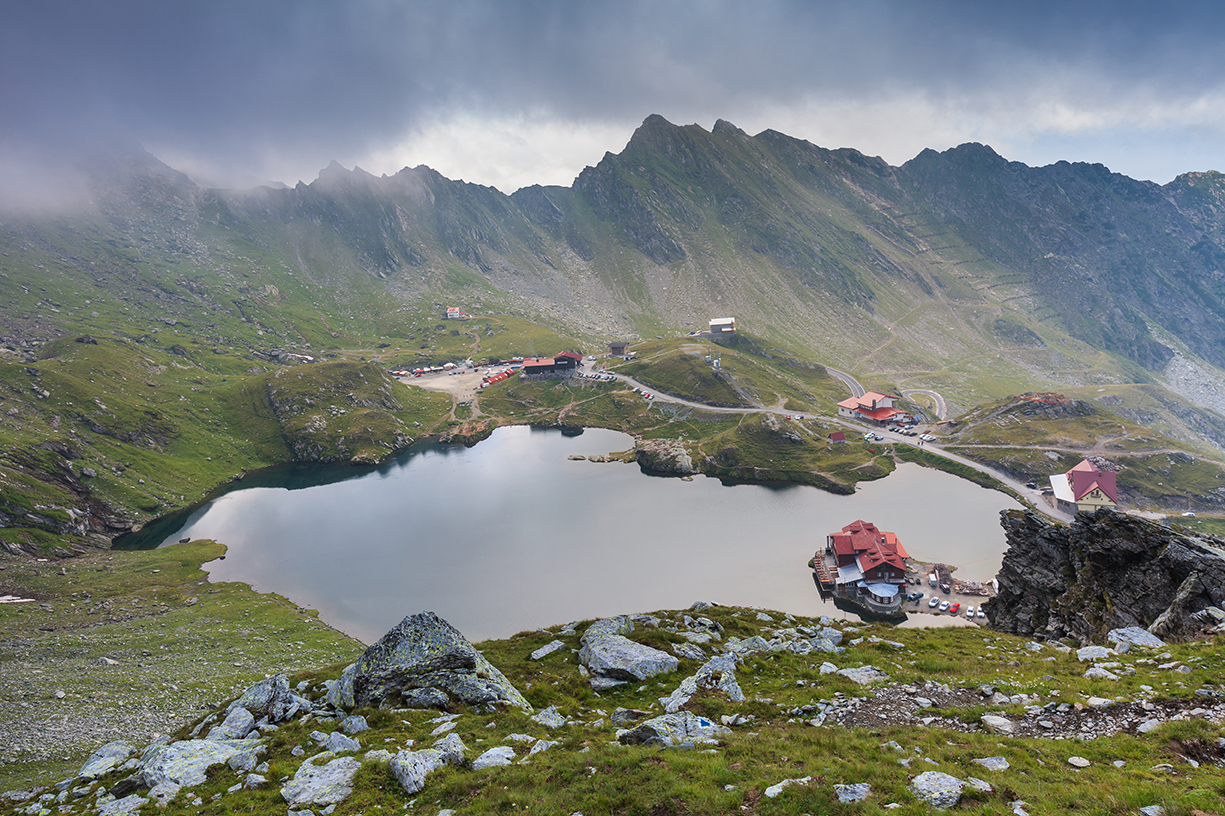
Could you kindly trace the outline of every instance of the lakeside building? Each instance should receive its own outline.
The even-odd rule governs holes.
[[[814,556],[813,569],[822,591],[859,607],[872,614],[893,617],[904,615],[902,608],[906,595],[907,553],[895,533],[880,530],[871,522],[856,520],[839,531],[828,535],[825,549]]]
[[[910,415],[904,410],[894,407],[896,397],[875,392],[867,392],[859,397],[851,397],[837,403],[838,416],[872,423],[881,426],[891,423],[911,419]]]
[[[520,379],[540,379],[555,378],[571,376],[578,368],[582,360],[581,352],[565,351],[549,358],[528,358],[523,360],[520,375]]]
[[[732,334],[736,332],[735,317],[728,317],[726,318],[714,318],[709,321],[709,333],[713,336],[719,336]]]
[[[1091,511],[1104,507],[1113,509],[1117,507],[1117,481],[1115,472],[1101,470],[1086,458],[1065,473],[1052,474],[1049,478],[1057,509],[1070,513]]]

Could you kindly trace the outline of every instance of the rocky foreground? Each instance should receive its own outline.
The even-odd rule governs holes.
[[[1029,814],[1009,770],[1043,746],[1069,740],[1059,773],[1108,768],[1122,781],[1139,772],[1148,781],[1208,774],[1220,782],[1225,764],[1225,692],[1220,655],[1213,649],[1191,655],[1136,627],[1110,631],[1108,648],[983,637],[979,660],[1015,677],[1010,684],[918,681],[913,667],[929,659],[927,644],[876,637],[874,631],[831,619],[803,620],[700,603],[683,612],[625,616],[531,633],[513,639],[517,676],[535,703],[456,630],[431,612],[409,616],[338,675],[291,680],[283,673],[255,683],[236,699],[177,732],[141,746],[118,741],[101,746],[74,774],[50,788],[7,792],[0,797],[0,811],[30,815],[230,811],[321,813],[363,812],[374,801],[435,808],[426,812],[477,809],[475,797],[495,779],[522,785],[533,767],[564,780],[559,790],[537,779],[527,789],[550,791],[534,809],[569,814],[602,801],[582,790],[610,761],[624,763],[622,774],[653,766],[652,756],[700,757],[719,766],[727,779],[713,812],[754,806],[764,797],[806,808],[822,801],[933,808],[996,803]],[[756,746],[774,731],[797,753],[812,739],[870,744],[871,755],[841,769],[841,779],[814,772],[826,749],[795,768],[774,749],[748,780],[740,777]],[[1131,743],[1179,724],[1202,736],[1181,740],[1167,762],[1142,761]],[[974,741],[971,751],[950,759],[938,746]],[[932,634],[898,631],[899,638]]]

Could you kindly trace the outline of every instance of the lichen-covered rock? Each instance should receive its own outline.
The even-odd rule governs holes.
[[[353,683],[358,664],[354,663],[346,667],[342,672],[340,677],[329,686],[326,701],[331,708],[341,710],[350,710],[357,704],[354,698],[354,688]]]
[[[696,745],[716,743],[720,739],[731,734],[731,730],[686,710],[650,719],[642,723],[635,728],[619,734],[617,740],[623,744],[640,744],[667,748],[678,747],[691,747]]]
[[[227,707],[227,712],[231,714],[239,708],[245,709],[257,719],[265,717],[272,723],[279,723],[292,718],[300,712],[309,711],[313,708],[312,704],[292,691],[285,674],[281,673],[253,685]]]
[[[337,731],[329,734],[323,744],[324,749],[331,752],[336,753],[354,752],[360,750],[360,743],[355,739]]]
[[[432,748],[415,751],[401,751],[391,761],[389,767],[408,795],[416,794],[424,788],[426,778],[429,774],[447,764],[458,766],[464,763],[467,749],[457,735],[449,734]]]
[[[89,780],[105,775],[137,753],[133,746],[117,740],[104,745],[93,753],[86,761],[78,772],[77,776],[82,779]]]
[[[849,679],[860,685],[868,685],[875,682],[886,680],[889,678],[888,674],[872,666],[869,665],[860,667],[839,669],[836,673]]]
[[[689,701],[699,688],[720,691],[732,702],[742,702],[746,699],[738,683],[735,673],[737,662],[735,655],[724,654],[715,656],[701,666],[695,674],[681,681],[680,685],[667,697],[658,698],[667,713],[676,712]]]
[[[1163,640],[1144,629],[1136,626],[1111,629],[1106,636],[1107,641],[1114,643],[1122,643],[1149,648],[1163,648],[1167,645]]]
[[[566,724],[566,719],[560,713],[555,706],[549,706],[531,717],[532,720],[551,729],[560,728]]]
[[[582,647],[578,655],[580,663],[590,671],[592,688],[604,688],[630,681],[640,681],[652,676],[675,671],[680,664],[677,657],[629,639],[624,635],[633,631],[634,624],[626,615],[594,622],[581,637]]]
[[[474,771],[486,768],[504,766],[511,764],[515,757],[514,747],[506,746],[497,746],[489,749],[473,760],[471,766]]]
[[[940,809],[946,809],[957,805],[960,800],[962,791],[965,785],[964,781],[950,775],[936,771],[928,771],[916,776],[908,787],[909,791],[919,799],[931,806]]]
[[[185,740],[157,747],[146,759],[140,772],[141,780],[146,787],[152,788],[161,783],[168,781],[180,786],[187,787],[201,784],[205,781],[207,769],[215,765],[226,763],[228,759],[240,751],[253,745],[245,745],[240,748],[233,745],[207,740]]]
[[[281,788],[281,794],[291,809],[304,805],[337,805],[351,795],[353,778],[362,765],[354,757],[343,757],[332,759],[322,766],[318,766],[313,763],[330,755],[325,754],[305,760],[299,768],[291,781]]]
[[[356,662],[352,678],[353,698],[357,706],[375,706],[385,703],[399,707],[404,690],[437,688],[453,699],[471,705],[509,705],[531,711],[532,707],[503,675],[451,625],[430,611],[408,617],[366,650]]]
[[[223,722],[211,728],[207,736],[208,740],[231,740],[244,738],[252,729],[255,723],[255,717],[247,709],[240,706],[234,706],[229,711]]]
[[[1004,511],[1001,515],[1008,546],[999,575],[999,594],[984,605],[993,628],[1021,636],[1040,635],[1048,641],[1070,636],[1083,643],[1102,642],[1110,631],[1137,627],[1165,640],[1191,637],[1202,628],[1201,613],[1210,606],[1225,607],[1225,544],[1213,536],[1180,534],[1152,521],[1107,510],[1078,514],[1070,526],[1055,525],[1032,512]]]

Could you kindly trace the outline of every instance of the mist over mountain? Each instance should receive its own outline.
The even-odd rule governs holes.
[[[756,334],[814,352],[830,364],[888,373],[900,383],[918,372],[972,396],[986,391],[976,359],[1013,379],[1078,385],[1155,378],[1182,351],[1225,367],[1225,176],[1191,172],[1164,186],[1116,175],[1102,165],[1058,163],[1040,169],[1005,160],[985,145],[968,144],[939,153],[927,149],[899,168],[851,149],[828,150],[768,129],[752,137],[727,121],[677,127],[656,114],[646,119],[620,154],[608,153],[567,187],[528,186],[508,196],[495,189],[448,179],[424,165],[382,177],[332,163],[311,183],[289,188],[207,189],[136,147],[93,160],[88,167],[91,204],[84,213],[5,215],[0,223],[5,268],[30,260],[31,248],[57,261],[45,277],[106,289],[119,285],[155,294],[160,311],[183,318],[210,312],[259,323],[265,342],[302,346],[312,317],[276,306],[298,290],[330,319],[378,324],[399,308],[448,300],[473,309],[512,310],[594,341],[699,328],[712,316],[733,315]],[[6,333],[69,331],[63,318],[5,309]],[[1104,351],[1109,365],[1086,362]]]

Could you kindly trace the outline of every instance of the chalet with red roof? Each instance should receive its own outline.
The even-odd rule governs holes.
[[[827,536],[826,550],[814,557],[814,569],[823,588],[829,588],[835,596],[857,604],[874,613],[890,615],[899,614],[905,597],[907,566],[904,559],[910,558],[895,533],[880,530],[871,522],[858,520]]]
[[[564,351],[552,357],[544,358],[528,358],[524,360],[520,372],[520,378],[525,379],[542,379],[564,377],[572,375],[579,367],[583,359],[581,353],[573,351]]]
[[[1065,473],[1054,474],[1050,476],[1050,483],[1057,508],[1070,513],[1092,511],[1103,507],[1114,508],[1118,506],[1116,472],[1101,470],[1086,458]]]
[[[873,423],[880,426],[910,418],[908,413],[894,406],[895,397],[875,392],[867,392],[862,396],[849,398],[837,403],[839,416]]]

